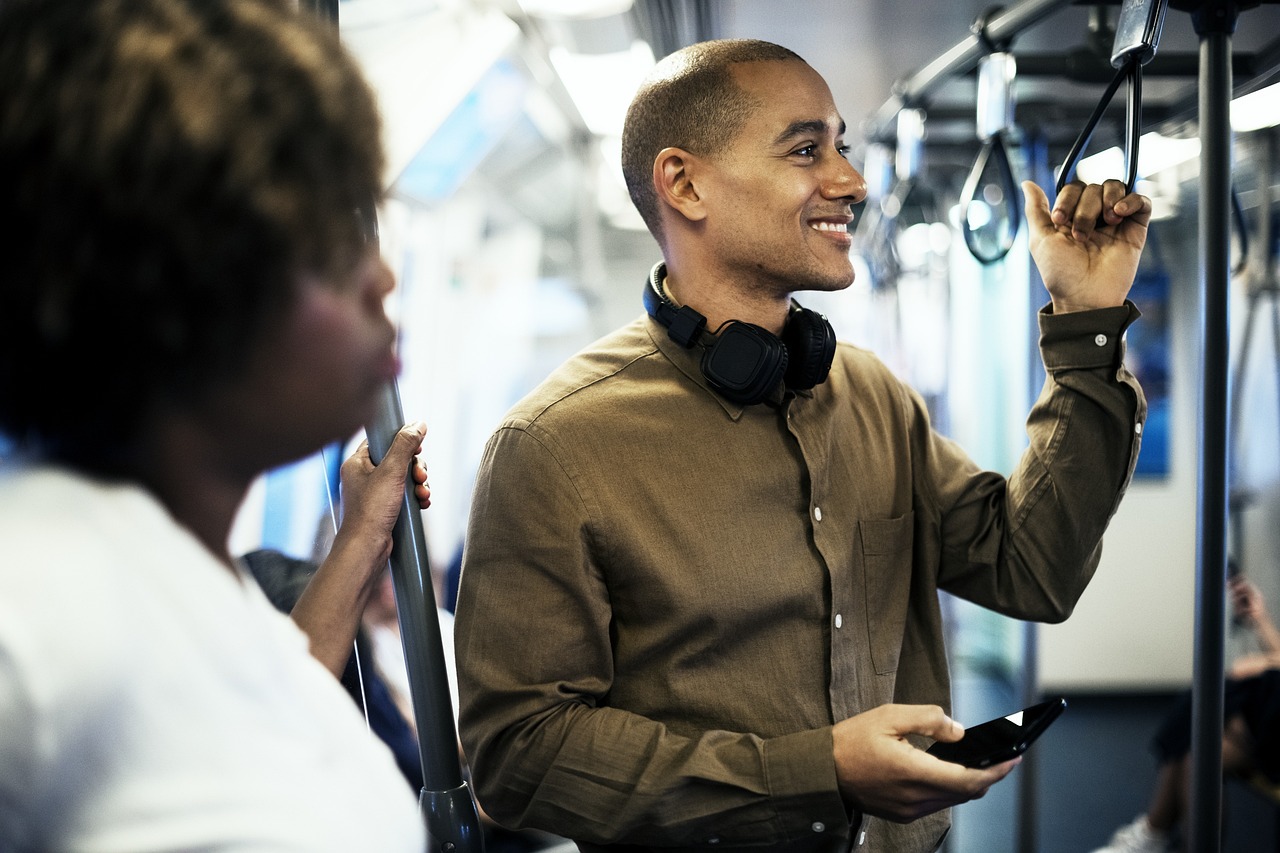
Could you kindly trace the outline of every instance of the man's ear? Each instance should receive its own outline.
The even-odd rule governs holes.
[[[697,184],[697,177],[702,163],[697,157],[682,149],[669,147],[661,150],[655,158],[653,169],[653,180],[657,195],[664,204],[688,220],[699,221],[706,217],[706,211]]]

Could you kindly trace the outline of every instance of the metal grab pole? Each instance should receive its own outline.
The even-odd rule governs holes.
[[[420,796],[420,806],[427,826],[428,850],[444,853],[465,853],[484,850],[476,804],[462,775],[456,726],[422,519],[414,493],[415,483],[406,471],[406,489],[393,533],[393,546],[390,563],[418,739],[424,786]],[[366,429],[371,457],[375,464],[383,459],[404,421],[397,385],[393,382],[386,387],[378,411]]]
[[[414,483],[406,470],[406,486],[399,515],[392,532],[391,571],[416,727],[424,784],[419,803],[427,829],[428,851],[444,853],[467,853],[484,850],[477,806],[462,776],[460,751],[423,526],[414,493]],[[376,464],[382,460],[404,422],[397,384],[393,380],[384,388],[377,412],[366,429],[371,460]],[[300,6],[338,30],[339,24],[339,0],[302,0]],[[367,240],[378,240],[376,206],[372,205],[359,211]]]
[[[1222,742],[1224,717],[1225,590],[1228,498],[1227,463],[1229,364],[1229,308],[1231,197],[1231,145],[1230,104],[1232,96],[1231,40],[1238,11],[1233,0],[1210,0],[1191,13],[1202,44],[1199,95],[1199,132],[1201,143],[1200,211],[1202,387],[1201,407],[1196,624],[1192,712],[1191,789],[1188,819],[1187,848],[1202,853],[1217,853],[1221,847],[1222,813]]]

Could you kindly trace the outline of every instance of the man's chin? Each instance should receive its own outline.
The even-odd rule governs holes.
[[[802,289],[811,291],[834,292],[846,289],[854,282],[855,275],[851,265],[847,273],[820,275],[811,276]]]

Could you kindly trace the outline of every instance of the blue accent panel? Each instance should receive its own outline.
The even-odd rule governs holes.
[[[272,470],[265,477],[266,488],[261,547],[299,556],[291,543],[293,496],[297,465]]]
[[[1126,331],[1126,364],[1140,382],[1148,403],[1148,418],[1143,428],[1141,448],[1135,470],[1135,477],[1161,477],[1170,474],[1170,419],[1171,367],[1168,312],[1170,277],[1163,268],[1151,269],[1140,268],[1128,296],[1142,313],[1142,317]]]
[[[452,195],[493,148],[522,112],[528,80],[508,59],[498,61],[488,70],[414,157],[396,182],[402,192],[423,201],[440,201]]]
[[[276,550],[298,559],[312,559],[315,555],[318,533],[331,523],[330,495],[335,501],[339,498],[340,467],[344,457],[342,444],[334,444],[324,448],[321,452],[268,472],[265,477],[265,491],[261,543],[260,547]]]

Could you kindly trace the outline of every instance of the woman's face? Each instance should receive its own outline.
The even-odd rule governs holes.
[[[384,388],[398,376],[400,365],[395,350],[396,332],[384,309],[384,300],[394,287],[394,277],[374,246],[370,246],[352,270],[337,280],[306,274],[299,279],[296,299],[275,329],[269,330],[249,358],[244,373],[211,399],[206,416],[215,420],[250,465],[266,469],[309,454],[332,442],[347,440],[372,417]]]

